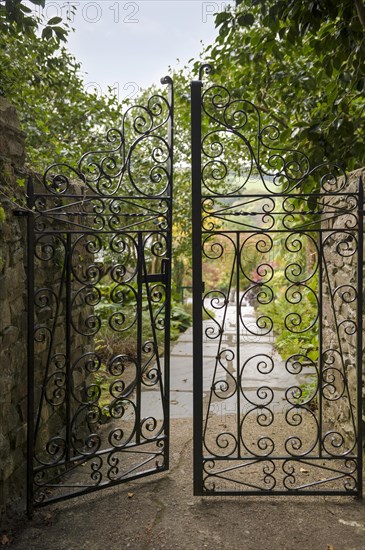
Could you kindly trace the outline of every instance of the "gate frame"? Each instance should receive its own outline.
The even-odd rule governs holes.
[[[169,153],[166,163],[168,179],[165,195],[161,196],[162,200],[166,199],[168,203],[166,218],[169,226],[162,232],[166,238],[166,259],[163,259],[161,269],[164,276],[165,293],[165,316],[166,324],[164,328],[164,367],[161,382],[163,386],[163,394],[160,398],[163,415],[163,436],[151,441],[164,440],[164,446],[163,456],[165,461],[162,467],[157,464],[152,468],[115,481],[110,479],[104,486],[96,484],[86,488],[81,485],[81,491],[65,494],[39,502],[34,502],[34,496],[35,412],[35,383],[34,379],[35,367],[35,346],[34,342],[35,312],[35,246],[36,238],[35,218],[37,214],[35,207],[35,200],[38,196],[34,191],[32,175],[28,177],[27,192],[27,210],[20,213],[27,217],[27,394],[27,434],[26,503],[27,516],[31,520],[35,509],[59,502],[132,481],[132,480],[150,476],[169,470],[170,462],[170,331],[171,296],[172,251],[172,231],[173,215],[172,211],[174,184],[174,85],[171,76],[166,76],[161,79],[161,84],[168,86],[166,95],[164,99],[168,108],[168,115],[163,125],[166,129],[167,136],[166,143]],[[145,284],[148,293],[150,283],[163,281],[154,274],[148,279],[145,270],[145,255],[142,247],[142,254],[137,261],[141,275],[139,285]],[[66,332],[71,326],[71,308],[67,307]],[[66,384],[67,392],[71,392],[71,382],[68,369],[66,371]],[[81,235],[87,235],[91,233],[98,235],[98,231],[86,230],[75,233]],[[68,248],[63,261],[69,265],[70,258]],[[129,198],[149,199],[142,195]],[[65,230],[69,242],[71,233]],[[66,347],[70,346],[71,340],[67,339]],[[138,371],[135,378],[138,386]],[[96,455],[86,455],[88,459]],[[138,242],[142,240],[139,232]],[[128,233],[128,229],[120,232]],[[111,198],[119,199],[118,195]],[[148,131],[145,135],[152,135]],[[136,104],[132,108],[140,106]],[[139,448],[138,443],[134,447]],[[52,166],[47,168],[46,173]],[[116,229],[115,235],[119,234]]]
[[[315,495],[338,496],[354,496],[362,500],[363,492],[363,445],[362,412],[363,401],[362,394],[362,364],[363,320],[362,309],[363,299],[364,251],[364,192],[362,178],[359,178],[358,191],[351,194],[357,194],[357,229],[356,236],[358,244],[357,257],[357,294],[356,317],[357,328],[356,349],[357,379],[357,426],[356,443],[357,453],[354,458],[357,462],[357,483],[356,490],[345,492],[345,490],[327,490],[321,491],[293,489],[281,490],[255,490],[241,491],[225,490],[214,492],[203,491],[203,444],[204,440],[203,429],[203,374],[204,362],[203,351],[202,296],[205,290],[202,269],[202,213],[201,208],[202,192],[202,120],[203,108],[202,104],[203,74],[209,75],[212,71],[212,66],[208,64],[202,64],[199,70],[198,80],[191,81],[191,141],[192,193],[192,250],[193,272],[193,397],[194,403],[193,438],[193,467],[194,477],[193,484],[195,496],[311,496]],[[322,375],[321,373],[317,383],[321,385]],[[322,450],[321,434],[319,434],[319,442]],[[270,459],[272,455],[268,455],[262,458]],[[322,294],[318,298],[322,302]],[[323,326],[319,326],[320,333]],[[320,256],[318,261],[323,262]]]

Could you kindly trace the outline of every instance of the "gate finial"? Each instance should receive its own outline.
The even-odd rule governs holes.
[[[172,85],[173,83],[173,82],[172,78],[168,75],[165,76],[160,79],[161,84],[165,85],[167,84]]]
[[[207,63],[206,64],[202,64],[199,69],[199,80],[202,80],[203,78],[203,74],[208,75],[212,73],[213,69],[212,65]]]

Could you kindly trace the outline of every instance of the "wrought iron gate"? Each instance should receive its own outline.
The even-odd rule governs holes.
[[[124,113],[121,128],[108,131],[106,148],[83,155],[77,167],[57,163],[47,170],[41,182],[31,182],[28,189],[28,205],[34,212],[28,217],[29,353],[28,513],[35,507],[169,469],[169,356],[173,138],[173,86],[170,77],[161,80],[169,89],[168,97],[156,94],[143,106],[134,106]]]
[[[211,72],[209,66],[202,66],[198,81],[192,82],[193,260],[194,280],[194,489],[195,495],[238,494],[362,494],[361,407],[362,321],[363,192],[361,186],[351,187],[341,166],[312,166],[304,152],[280,149],[280,131],[251,103],[232,94],[225,87],[212,84],[203,87],[202,74]]]

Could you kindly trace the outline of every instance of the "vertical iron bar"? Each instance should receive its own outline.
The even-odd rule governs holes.
[[[192,166],[192,237],[193,293],[193,427],[194,431],[193,440],[194,447],[193,451],[194,459],[194,495],[198,496],[203,494],[203,473],[202,469],[203,451],[203,377],[202,318],[202,299],[203,289],[201,248],[202,244],[201,211],[201,99],[202,81],[191,81],[191,144]]]
[[[241,453],[240,421],[240,386],[241,382],[240,377],[240,314],[239,310],[240,300],[240,277],[239,272],[241,260],[240,256],[240,234],[238,231],[236,234],[236,263],[236,287],[237,285],[236,294],[236,363],[236,373],[237,395],[237,431],[238,457],[240,457]]]
[[[318,451],[319,457],[322,457],[322,442],[323,420],[323,402],[322,398],[323,380],[323,323],[323,262],[324,256],[322,232],[319,230],[319,248],[318,252],[319,256],[318,262],[319,268],[319,289],[318,287],[319,295],[318,299],[319,301],[319,313],[318,356],[318,414],[319,412],[318,427],[319,432],[318,435]],[[322,223],[322,219],[320,217],[320,227]]]
[[[165,263],[166,276],[165,283],[166,287],[165,324],[165,334],[164,345],[165,349],[164,358],[164,400],[163,404],[165,433],[166,438],[165,443],[165,454],[164,458],[165,466],[168,470],[170,461],[170,367],[170,338],[171,294],[171,277],[172,255],[172,222],[173,179],[174,155],[174,91],[172,79],[166,76],[161,82],[169,85],[168,97],[169,109],[168,132],[169,159],[168,168],[169,177],[168,202],[168,224],[166,237],[167,241],[167,260]]]
[[[363,304],[363,269],[364,253],[363,249],[364,245],[364,218],[364,191],[362,178],[361,175],[359,179],[358,200],[358,258],[357,281],[357,368],[357,428],[358,446],[357,450],[358,460],[358,497],[362,499],[363,493],[363,481],[362,477],[363,465],[363,449],[362,408],[363,404],[362,399],[362,368],[363,320],[362,316]]]
[[[65,457],[67,462],[69,462],[71,455],[72,438],[71,427],[72,422],[71,415],[72,378],[71,371],[71,329],[72,317],[71,274],[72,267],[71,266],[71,233],[68,232],[66,236],[66,251],[65,255],[66,269],[66,283],[65,287],[66,293],[66,301],[65,305],[66,309],[65,322],[66,356],[66,453]]]
[[[34,490],[33,481],[34,443],[34,282],[34,269],[35,247],[34,224],[34,216],[29,211],[27,221],[27,361],[28,365],[27,372],[27,466],[27,515],[31,519],[34,509],[34,501],[33,494]],[[33,209],[34,205],[34,190],[32,177],[30,175],[27,185],[27,205],[29,209]]]
[[[136,443],[140,445],[141,439],[141,395],[142,373],[142,334],[143,330],[142,323],[143,289],[143,283],[142,279],[143,273],[143,257],[144,253],[143,246],[143,236],[141,232],[138,232],[138,248],[137,271],[137,377],[136,400]]]

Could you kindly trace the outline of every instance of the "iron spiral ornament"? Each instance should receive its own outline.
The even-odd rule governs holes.
[[[359,414],[359,389],[361,385],[361,329],[363,228],[362,223],[363,194],[361,182],[350,182],[341,162],[313,165],[307,153],[284,145],[280,126],[238,91],[214,82],[213,67],[202,65],[198,80],[192,82],[193,261],[195,267],[194,300],[203,304],[195,319],[194,342],[196,441],[194,460],[195,494],[360,494],[362,490],[361,471],[361,420]]]
[[[110,129],[105,135],[105,145],[84,154],[76,165],[57,163],[48,167],[40,181],[29,183],[28,204],[33,213],[29,221],[30,284],[29,289],[31,347],[29,363],[30,388],[29,416],[33,421],[29,461],[28,510],[31,515],[32,508],[168,469],[168,435],[169,416],[167,392],[169,372],[170,288],[172,216],[173,116],[173,81],[167,76],[162,83],[168,90],[153,95],[143,103],[127,108],[123,114],[120,127]],[[150,411],[149,398],[153,390],[156,405]]]

